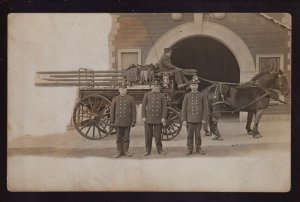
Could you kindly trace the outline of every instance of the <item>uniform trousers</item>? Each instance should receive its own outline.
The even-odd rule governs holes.
[[[115,128],[117,136],[116,145],[117,143],[117,150],[119,154],[121,154],[125,152],[128,152],[130,140],[130,131],[131,127],[129,126],[124,126],[126,127],[120,126],[115,126]]]
[[[187,135],[188,133],[187,140],[187,145],[188,151],[193,151],[194,141],[194,137],[195,139],[195,143],[196,151],[199,151],[201,148],[201,143],[202,143],[200,131],[201,131],[201,127],[202,125],[200,121],[200,123],[196,123],[188,122],[187,125]]]
[[[161,133],[162,131],[162,124],[152,124],[146,123],[144,124],[145,128],[145,141],[146,151],[149,153],[151,153],[152,147],[152,139],[154,135],[156,146],[156,148],[158,152],[162,151]]]

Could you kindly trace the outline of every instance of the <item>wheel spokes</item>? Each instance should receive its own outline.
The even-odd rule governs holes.
[[[100,139],[108,135],[112,130],[109,123],[110,121],[110,115],[109,111],[110,101],[106,98],[100,95],[91,95],[81,99],[76,105],[74,110],[73,117],[73,122],[75,127],[80,134],[89,139]]]
[[[176,110],[168,107],[168,114],[166,120],[166,124],[163,128],[162,133],[162,139],[164,140],[168,140],[172,139],[178,135],[180,131],[182,126],[181,122],[180,115]]]

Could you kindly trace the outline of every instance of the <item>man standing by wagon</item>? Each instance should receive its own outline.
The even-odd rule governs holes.
[[[152,91],[145,94],[143,99],[142,108],[142,120],[144,121],[145,131],[145,139],[146,153],[143,155],[147,156],[151,154],[152,146],[152,141],[153,135],[155,138],[156,147],[158,154],[166,155],[166,154],[162,149],[161,135],[162,129],[162,125],[164,125],[167,114],[166,101],[164,93],[160,93],[159,85],[157,82],[153,82],[151,86],[152,87]]]
[[[182,105],[182,115],[183,123],[187,128],[187,148],[188,150],[187,155],[191,155],[193,153],[194,139],[195,137],[195,141],[196,153],[203,155],[205,155],[205,151],[201,150],[201,145],[202,143],[200,131],[201,131],[202,122],[204,122],[207,120],[208,112],[208,104],[207,99],[202,93],[198,91],[198,82],[193,80],[190,84],[191,92],[186,94]]]
[[[173,52],[171,48],[166,48],[164,49],[164,53],[162,56],[159,61],[159,67],[161,71],[174,71],[175,79],[175,80],[177,84],[178,88],[182,88],[186,86],[188,81],[184,75],[183,74],[182,69],[177,67],[171,63],[171,58],[172,52]]]
[[[127,95],[127,87],[125,83],[123,83],[119,88],[120,95],[117,96],[113,98],[111,105],[110,113],[110,117],[111,125],[114,126],[117,134],[116,145],[117,143],[117,154],[113,157],[118,158],[123,155],[128,157],[133,156],[128,152],[130,140],[130,131],[131,127],[134,127],[136,123],[136,105],[135,101],[133,97],[129,95]]]

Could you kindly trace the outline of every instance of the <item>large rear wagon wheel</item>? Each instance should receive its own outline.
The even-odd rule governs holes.
[[[100,95],[88,95],[90,96],[83,97],[75,106],[73,113],[73,122],[77,131],[84,137],[90,139],[94,140],[101,139],[112,133],[112,128],[110,124],[110,109],[111,101],[105,97]]]
[[[166,126],[163,126],[162,131],[162,140],[170,140],[174,138],[180,133],[182,127],[181,116],[180,118],[180,113],[178,112],[174,109],[170,107],[167,107],[167,111]]]

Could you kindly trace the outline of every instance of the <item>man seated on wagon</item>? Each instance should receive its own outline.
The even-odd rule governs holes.
[[[174,65],[172,65],[171,61],[172,49],[170,48],[165,48],[164,51],[164,53],[160,59],[159,64],[160,71],[170,71],[174,73],[176,83],[177,83],[178,88],[182,88],[186,86],[188,82],[187,78],[184,75],[181,68],[179,68]]]

